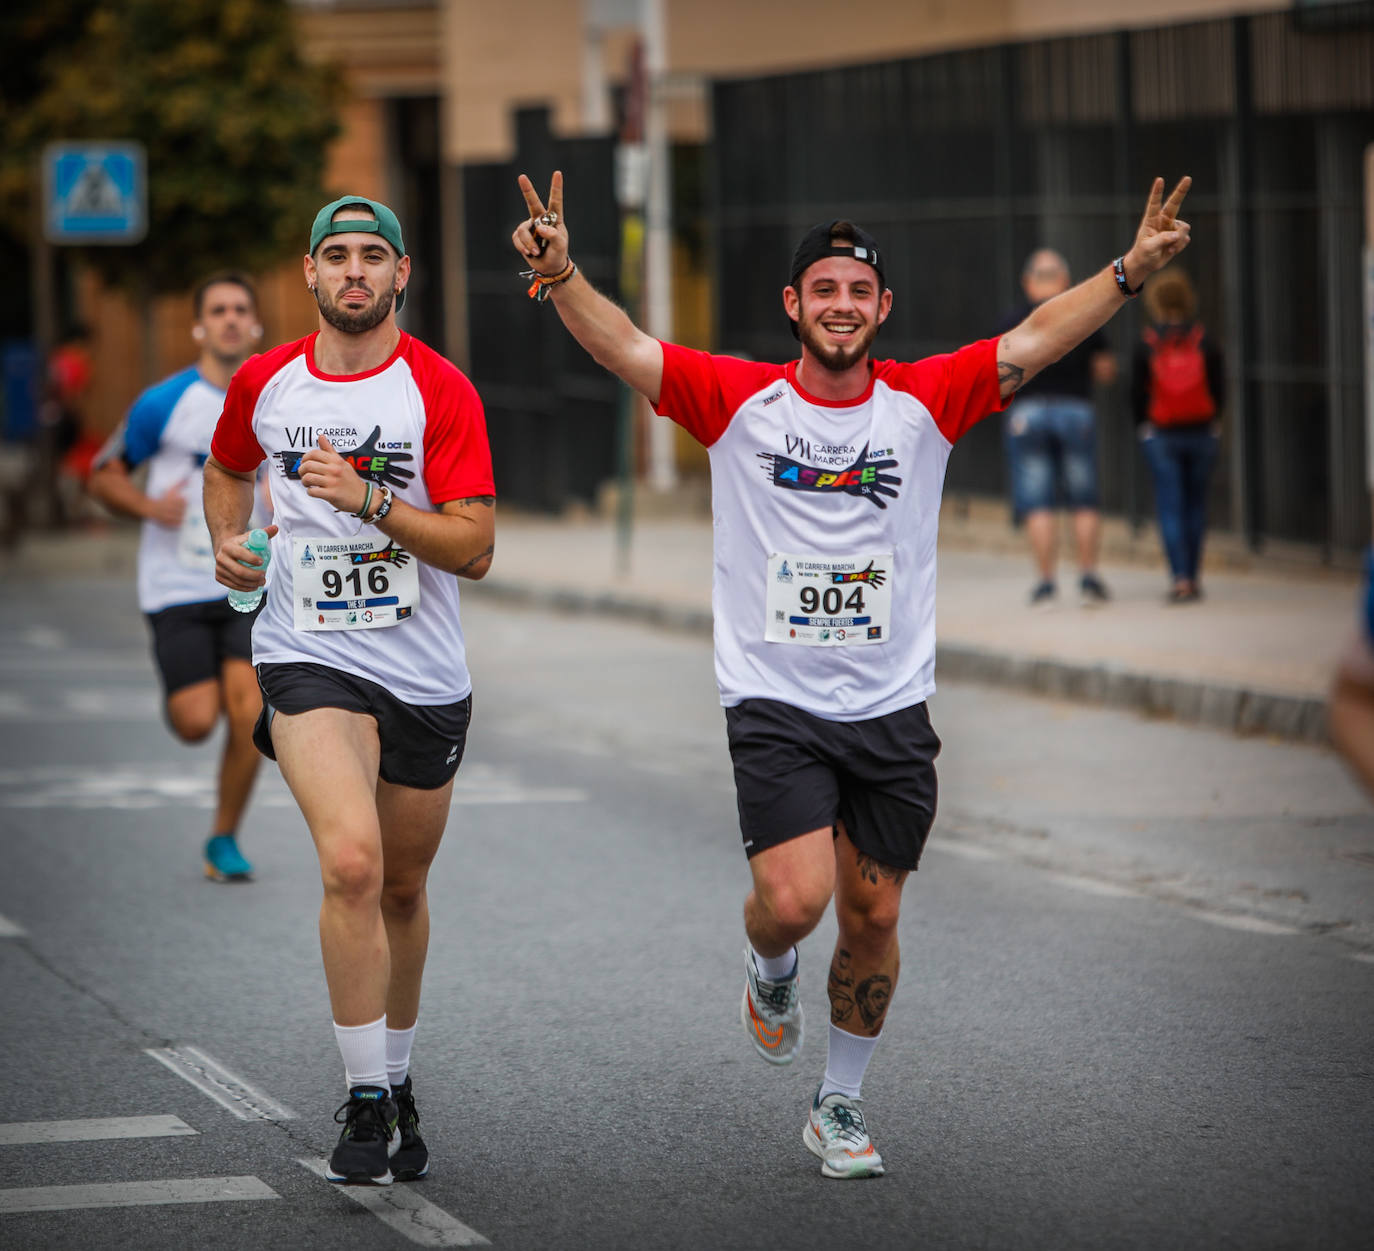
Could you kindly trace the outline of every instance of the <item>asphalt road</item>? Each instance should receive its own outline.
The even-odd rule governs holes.
[[[307,1166],[329,1153],[342,1086],[317,948],[318,876],[308,837],[276,773],[266,768],[242,845],[259,870],[250,886],[212,886],[199,875],[216,752],[177,746],[163,730],[143,631],[127,583],[75,580],[32,584],[0,601],[0,1003],[0,1167],[0,1247],[413,1247],[488,1242],[499,1248],[1161,1248],[1366,1248],[1374,1218],[1374,812],[1330,753],[951,684],[931,704],[943,739],[941,816],[924,863],[906,890],[902,981],[865,1086],[866,1109],[889,1176],[863,1184],[826,1181],[800,1142],[805,1109],[824,1062],[829,921],[801,951],[810,1037],[796,1066],[774,1071],[754,1058],[738,1024],[745,870],[708,648],[700,639],[607,621],[536,614],[468,594],[464,610],[477,685],[473,731],[431,892],[435,928],[413,1073],[434,1168],[424,1182],[362,1193],[326,1185]]]

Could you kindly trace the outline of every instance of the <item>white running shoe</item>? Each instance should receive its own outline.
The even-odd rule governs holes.
[[[882,1159],[870,1139],[860,1105],[862,1101],[833,1091],[822,1100],[814,1100],[803,1136],[804,1145],[822,1161],[821,1173],[829,1178],[848,1179],[882,1176],[884,1172]]]
[[[803,1033],[803,1014],[799,994],[799,962],[790,979],[774,982],[759,977],[751,949],[746,946],[746,986],[741,1006],[741,1021],[755,1049],[764,1060],[774,1065],[785,1065],[793,1060],[801,1048]]]

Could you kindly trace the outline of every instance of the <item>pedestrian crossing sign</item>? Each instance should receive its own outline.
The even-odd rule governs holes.
[[[45,237],[53,244],[133,244],[143,239],[147,229],[145,155],[142,143],[85,141],[49,143],[43,153]]]

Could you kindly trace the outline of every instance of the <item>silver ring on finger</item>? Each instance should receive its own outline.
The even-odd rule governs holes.
[[[556,211],[547,211],[538,218],[539,223],[549,227],[556,227],[560,218]]]

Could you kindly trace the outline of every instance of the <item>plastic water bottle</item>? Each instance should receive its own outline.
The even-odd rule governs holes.
[[[227,594],[227,600],[230,606],[238,612],[247,613],[256,610],[263,598],[265,591],[265,581],[263,585],[249,592],[230,588]],[[244,546],[261,558],[261,567],[265,573],[270,560],[270,541],[264,529],[252,529]],[[246,567],[253,568],[257,567],[246,561],[239,561]]]

